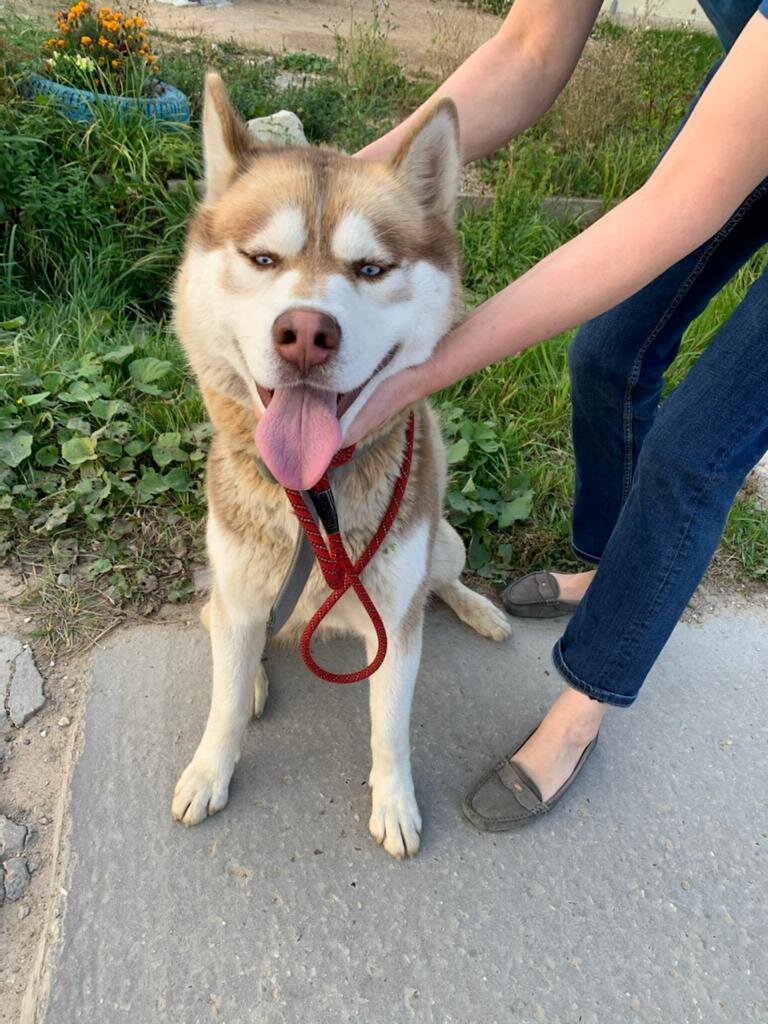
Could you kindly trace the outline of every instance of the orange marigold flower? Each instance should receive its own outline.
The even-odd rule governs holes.
[[[99,46],[103,47],[103,48],[108,46],[108,41],[104,36],[100,36],[98,40],[98,42]]]
[[[116,59],[112,59],[111,62],[111,66],[114,70],[118,69],[120,65],[120,61]]]
[[[64,48],[66,44],[65,45],[65,40],[62,39],[58,40],[57,44],[59,48]]]
[[[80,41],[83,46],[91,44],[93,40],[90,36],[86,35],[82,35]]]

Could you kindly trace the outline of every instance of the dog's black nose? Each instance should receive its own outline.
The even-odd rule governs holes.
[[[297,366],[302,374],[306,375],[312,368],[326,362],[339,347],[341,339],[341,330],[337,321],[331,316],[321,311],[309,309],[292,309],[286,311],[276,318],[273,324],[272,333],[273,342],[279,355],[288,362]]]

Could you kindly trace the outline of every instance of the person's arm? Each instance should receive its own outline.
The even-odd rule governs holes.
[[[497,34],[479,48],[447,79],[421,108],[394,129],[359,152],[358,156],[366,159],[385,160],[394,155],[413,122],[422,115],[425,108],[447,95],[455,102],[458,110],[463,161],[467,162],[492,152],[534,123],[552,104],[572,74],[601,6],[601,0],[516,0]]]
[[[751,19],[696,106],[690,118],[646,184],[586,231],[549,255],[513,283],[476,309],[441,341],[430,362],[400,372],[378,387],[344,435],[347,445],[389,419],[394,412],[481,369],[605,312],[637,291],[714,235],[768,172],[768,18],[758,13]]]

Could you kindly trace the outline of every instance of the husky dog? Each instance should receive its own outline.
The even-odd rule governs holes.
[[[232,109],[219,76],[207,75],[203,123],[206,197],[191,227],[174,294],[176,328],[199,382],[215,432],[207,462],[208,549],[215,582],[203,615],[212,643],[213,685],[210,713],[199,747],[178,781],[172,801],[173,817],[190,826],[223,809],[248,718],[262,714],[269,684],[261,662],[269,613],[297,543],[299,525],[282,488],[308,489],[322,476],[340,445],[343,431],[381,379],[426,360],[453,320],[459,295],[459,257],[452,228],[460,168],[457,115],[451,100],[437,103],[412,131],[390,163],[364,162],[325,148],[269,148],[254,142]],[[446,474],[444,449],[433,412],[422,402],[415,406],[415,441],[411,476],[396,520],[385,544],[363,573],[363,580],[382,617],[389,640],[387,658],[370,679],[372,835],[395,858],[411,857],[419,848],[421,824],[411,773],[409,731],[411,699],[420,661],[425,601],[433,591],[476,631],[499,642],[510,634],[507,619],[494,605],[459,582],[465,557],[462,541],[442,516]],[[354,458],[331,475],[342,535],[353,561],[363,552],[387,508],[403,457],[407,414],[400,414],[358,445]],[[372,660],[377,638],[355,594],[346,594],[326,621],[328,631],[360,635]],[[329,593],[316,564],[283,636],[294,638]]]

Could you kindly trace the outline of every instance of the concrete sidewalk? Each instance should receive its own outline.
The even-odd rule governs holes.
[[[458,811],[463,791],[476,772],[526,733],[561,686],[548,658],[557,624],[516,623],[513,640],[501,647],[483,641],[441,608],[430,614],[413,720],[414,769],[425,828],[421,852],[414,862],[394,863],[369,837],[367,685],[333,688],[310,677],[294,654],[274,653],[269,664],[272,690],[263,720],[251,724],[227,809],[197,828],[185,830],[169,817],[172,788],[201,735],[209,698],[209,648],[202,630],[158,625],[121,633],[97,657],[86,715],[84,751],[76,768],[71,802],[72,828],[62,939],[52,954],[52,986],[45,1024],[310,1024],[432,1022],[436,1024],[764,1022],[768,1019],[768,829],[766,752],[768,748],[768,628],[759,618],[718,617],[698,627],[680,625],[636,709],[612,714],[593,760],[563,806],[527,830],[494,837],[473,832]],[[349,649],[336,644],[333,657],[349,658]]]

